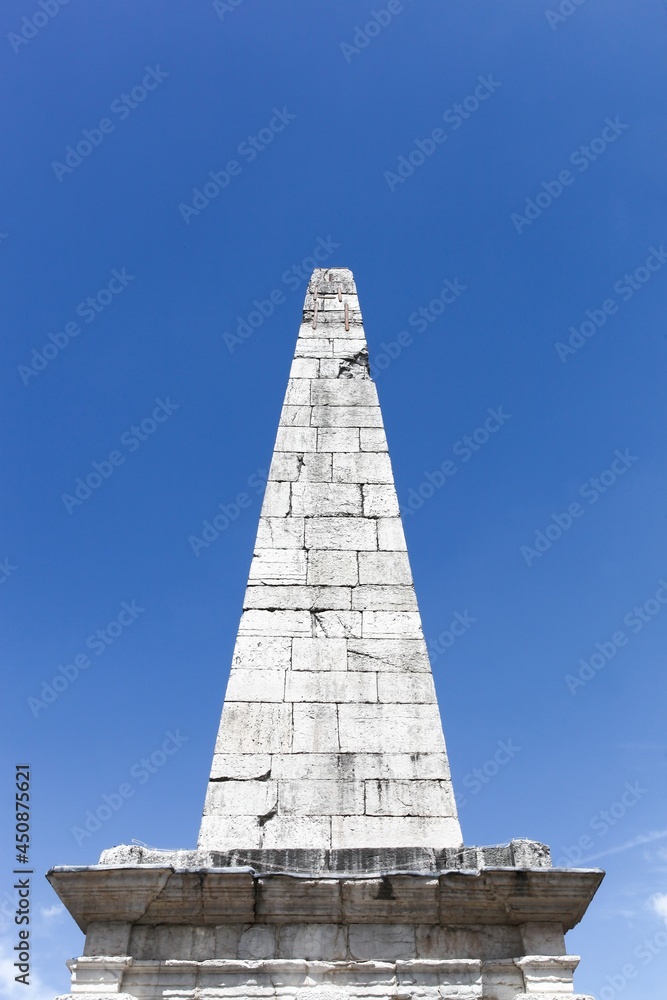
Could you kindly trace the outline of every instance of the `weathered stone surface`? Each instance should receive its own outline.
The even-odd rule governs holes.
[[[399,552],[363,552],[359,554],[359,584],[377,584],[382,585],[393,584],[412,585],[412,576],[406,551]]]
[[[332,516],[344,514],[362,515],[362,495],[361,490],[356,484],[330,483],[295,483],[292,487],[292,512],[296,515],[302,515],[308,517]]]
[[[260,519],[257,537],[255,544],[256,550],[265,548],[278,549],[304,548],[304,518],[292,516],[288,518],[269,518],[261,517]]]
[[[313,671],[309,670],[291,674],[288,678],[284,696],[287,701],[298,702],[330,702],[334,703],[351,702],[374,702],[378,701],[376,675],[360,673],[355,675],[341,671],[333,672]]]
[[[358,555],[356,551],[326,550],[311,549],[307,554],[307,583],[311,585],[356,586],[359,580]]]
[[[307,572],[307,553],[302,549],[260,549],[254,554],[249,575],[249,583],[276,584],[305,584]]]
[[[315,638],[297,638],[293,640],[292,651],[292,668],[296,671],[345,671],[347,667],[347,644],[345,639],[338,637],[330,638],[319,637]]]
[[[257,668],[247,670],[233,669],[230,676],[225,696],[226,701],[231,702],[281,702],[285,701],[285,671],[273,669],[266,670]]]
[[[307,548],[366,551],[365,550],[377,550],[377,533],[375,520],[359,517],[313,517],[306,520],[305,531],[305,543]]]

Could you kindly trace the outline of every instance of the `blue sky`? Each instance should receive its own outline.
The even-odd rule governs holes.
[[[405,524],[467,843],[496,843],[525,836],[550,843],[555,858],[601,865],[608,874],[583,924],[569,936],[569,951],[583,955],[577,987],[604,1000],[656,998],[667,969],[667,836],[664,711],[667,572],[664,462],[667,253],[664,191],[666,6],[658,0],[586,0],[578,5],[530,0],[408,0],[378,3],[272,3],[268,0],[162,5],[58,3],[23,0],[6,5],[1,16],[4,156],[0,225],[5,333],[0,375],[7,427],[0,592],[4,667],[5,797],[12,800],[14,763],[33,765],[34,1000],[67,990],[66,957],[80,953],[82,938],[40,874],[53,864],[93,864],[103,848],[135,839],[160,848],[194,845],[261,500],[261,470],[267,469],[314,250],[328,265],[352,267],[357,279]],[[250,499],[219,537],[195,554],[189,538],[242,492]],[[123,784],[131,790],[101,829],[82,838],[75,829]],[[1,970],[9,997],[26,995],[11,983],[12,924],[4,919]],[[180,745],[150,774],[142,764],[172,732]],[[101,482],[88,498],[64,501],[97,462]],[[44,685],[80,663],[53,703],[39,707]],[[431,491],[424,483],[449,460],[457,470]],[[3,873],[3,914],[12,900],[10,854]],[[457,614],[469,625],[452,645],[448,631]],[[505,415],[484,439],[490,409]],[[2,842],[11,843],[13,816],[7,810]]]

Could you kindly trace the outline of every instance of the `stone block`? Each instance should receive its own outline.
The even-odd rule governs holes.
[[[230,674],[225,696],[225,700],[231,702],[280,702],[284,701],[285,681],[285,670],[251,668],[250,670],[233,669]]]
[[[337,587],[281,586],[258,585],[247,588],[244,600],[244,609],[308,609],[314,611],[322,609],[351,609],[351,588]]]
[[[307,519],[305,526],[305,544],[308,549],[324,549],[372,551],[377,549],[376,522],[360,517],[320,517]]]
[[[303,458],[298,453],[286,452],[278,452],[273,454],[269,472],[268,481],[287,482],[291,482],[296,481],[299,477],[300,467],[299,458]]]
[[[214,753],[211,773],[211,780],[223,778],[228,780],[233,779],[244,780],[266,778],[271,774],[272,766],[272,756],[268,754],[236,754]]]
[[[370,483],[393,484],[393,476],[389,457],[387,453],[364,452],[355,452],[351,453],[333,453],[333,481],[343,483],[356,483],[365,484]]]
[[[359,553],[359,580],[360,584],[401,585],[412,585],[412,576],[407,553],[403,551],[379,551],[377,552],[365,552]]]
[[[306,453],[298,457],[302,460],[298,480],[302,482],[332,482],[332,453],[321,453],[318,449],[318,453]]]
[[[320,428],[337,428],[348,427],[352,428],[367,427],[383,427],[380,406],[314,406],[311,419],[313,426]]]
[[[292,669],[296,671],[347,671],[347,644],[344,638],[294,638],[292,652]]]
[[[455,811],[452,792],[451,781],[378,779],[366,781],[366,815],[387,816],[440,816],[453,815]]]
[[[343,551],[311,549],[308,553],[307,562],[307,581],[309,585],[355,586],[358,582],[358,559],[356,551],[347,550]]]
[[[319,378],[336,379],[341,376],[341,368],[344,364],[343,360],[339,358],[324,358],[320,360]]]
[[[128,950],[130,946],[131,933],[133,928],[131,922],[109,921],[94,921],[88,925],[86,934],[84,955],[124,956],[133,953]],[[362,787],[362,799],[363,797],[363,784]]]
[[[340,883],[333,879],[310,878],[304,877],[318,867],[317,860],[324,855],[328,845],[323,843],[316,849],[286,851],[276,850],[276,855],[287,855],[289,864],[280,863],[279,870],[301,871],[302,877],[261,878],[258,885],[256,913],[258,919],[282,925],[294,923],[296,913],[310,920],[310,925],[340,923],[342,917],[340,899]],[[330,822],[329,818],[301,817],[284,817],[285,828],[295,832],[297,842],[303,842],[311,834],[320,841],[328,841],[330,837]],[[280,821],[281,817],[276,817],[270,824]]]
[[[313,629],[315,637],[322,638],[340,638],[361,637],[362,621],[362,612],[356,611],[320,611],[313,614]]]
[[[371,611],[363,611],[362,634],[363,638],[397,638],[401,637],[412,638],[423,638],[420,616],[418,612],[382,611]]]
[[[355,587],[352,593],[352,609],[365,611],[374,609],[384,611],[399,611],[403,612],[418,611],[415,593],[413,586],[395,586],[362,585]]]
[[[261,516],[267,518],[282,518],[286,516],[290,509],[290,498],[291,484],[287,482],[268,481],[266,487],[266,489],[262,505]]]
[[[305,961],[343,961],[347,956],[347,937],[345,928],[337,924],[308,923],[310,924],[288,924],[279,928],[278,957],[288,959],[299,959]]]
[[[359,339],[346,335],[346,339],[336,334],[335,333],[332,348],[332,354],[334,358],[348,359],[367,350],[367,344],[365,338],[361,340],[361,335],[364,331],[359,327],[358,332]],[[351,329],[350,333],[355,333]]]
[[[281,412],[280,419],[280,426],[285,427],[310,427],[311,423],[311,406],[300,406],[284,405]]]
[[[372,843],[376,848],[399,848],[409,844],[415,847],[430,847],[434,844],[445,844],[458,845],[461,841],[460,828],[457,818],[439,817],[395,817],[391,818],[370,816],[335,816],[331,818],[332,840],[332,849],[362,847]]]
[[[305,550],[299,549],[261,549],[256,551],[253,557],[250,569],[249,578],[249,583],[276,584],[306,584],[307,568],[307,559]]]
[[[388,638],[390,639],[352,639],[348,644],[348,670],[370,670],[377,671],[431,673],[425,642],[421,639]]]
[[[349,925],[349,949],[351,958],[361,961],[386,961],[393,962],[399,959],[405,960],[414,959],[416,955],[415,930],[413,926],[408,924],[376,924],[361,923]]]
[[[344,452],[353,453],[359,451],[359,436],[360,432],[358,427],[320,427],[318,430],[318,450],[325,452]]]
[[[298,516],[317,517],[339,515],[362,515],[362,498],[360,486],[353,484],[297,482],[292,487],[292,513]]]
[[[287,844],[305,848],[329,848],[331,839],[330,828],[331,821],[329,817],[302,816],[284,816],[276,815],[262,826],[262,848],[269,849],[283,847]]]
[[[254,609],[243,611],[238,633],[242,636],[305,636],[311,634],[311,617],[309,611],[303,610],[284,611],[282,610],[272,611]]]
[[[377,522],[378,538],[378,549],[392,551],[406,551],[406,544],[401,517],[390,517],[386,518],[380,517]]]
[[[330,704],[308,703],[296,703],[293,707],[294,730],[293,734],[292,749],[293,753],[307,753],[334,752],[339,750],[338,722],[336,705]],[[301,846],[317,846],[305,844]]]
[[[295,358],[320,358],[333,357],[334,351],[334,343],[333,339],[323,338],[307,338],[299,337],[297,341],[295,352]]]
[[[203,815],[201,823],[198,844],[200,849],[226,850],[236,848],[241,844],[247,849],[252,849],[261,847],[259,819],[257,816],[239,816]]]
[[[331,781],[340,779],[353,780],[357,777],[355,770],[355,755],[347,755],[335,753],[297,753],[293,754],[282,754],[273,756],[272,776],[279,781],[327,780]]]
[[[321,378],[311,383],[311,394],[309,402],[313,405],[334,406],[378,406],[377,392],[374,384],[371,380],[351,379],[327,379]]]
[[[311,380],[307,378],[289,378],[284,399],[284,406],[305,406],[310,408],[311,402],[310,394],[311,392]]]
[[[343,881],[342,896],[344,918],[351,924],[360,923],[369,920],[374,924],[421,924],[432,924],[439,919],[439,884],[437,878],[426,878],[419,876],[390,874],[380,877],[359,878]]]
[[[304,544],[304,518],[291,516],[284,518],[260,518],[255,547],[256,549],[267,548],[302,548]]]
[[[323,703],[354,702],[377,702],[377,694],[376,675],[369,673],[350,673],[346,671],[335,671],[325,672],[321,670],[293,672],[288,676],[285,692],[285,700],[293,702],[319,702]]]
[[[384,671],[377,674],[378,693],[378,701],[382,702],[405,703],[433,703],[437,701],[433,679],[430,672],[418,673],[400,673]]]
[[[313,379],[319,377],[319,360],[315,358],[295,358],[292,363],[290,371],[290,379]]]
[[[435,751],[444,752],[444,742],[441,723],[437,705],[409,705],[382,703],[374,704],[364,703],[360,704],[342,704],[338,706],[340,738],[340,751],[345,752],[370,752],[383,753],[395,751],[398,746],[403,752],[410,753]]]
[[[275,445],[275,451],[280,452],[315,452],[317,449],[317,431],[316,427],[304,427],[298,426],[294,427],[280,426],[278,432]]]
[[[279,815],[310,815],[319,816],[342,815],[360,815],[364,813],[364,783],[357,781],[325,780],[296,780],[292,781],[281,781],[279,785]]]
[[[388,447],[385,432],[383,427],[362,427],[360,437],[360,446],[362,451],[369,451],[373,452],[380,451],[387,451]]]
[[[567,953],[564,939],[563,928],[561,924],[546,922],[533,922],[520,925],[523,954],[528,955],[553,956],[561,956]]]
[[[291,661],[291,640],[286,637],[259,637],[239,636],[236,641],[232,661],[232,668],[251,669],[255,668],[264,669],[276,668],[281,669],[289,669]]]
[[[204,808],[204,815],[217,814],[222,814],[230,816],[242,816],[253,815],[262,816],[275,810],[278,802],[278,783],[274,781],[232,781],[210,782],[207,790]]]
[[[399,507],[394,484],[363,484],[362,490],[363,494],[363,510],[364,516],[383,518],[399,517]]]
[[[255,924],[243,928],[238,945],[238,958],[242,960],[254,960],[275,958],[276,952],[276,931],[275,927],[268,925]]]
[[[292,748],[292,727],[291,706],[287,704],[226,702],[223,708],[220,730],[217,738],[215,752],[224,754],[237,753],[241,754],[286,752]]]

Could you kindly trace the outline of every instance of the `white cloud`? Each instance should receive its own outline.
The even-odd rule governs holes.
[[[649,901],[650,907],[657,916],[667,924],[667,893],[655,893]]]
[[[43,918],[48,920],[59,916],[63,913],[65,908],[62,904],[56,904],[46,907],[44,906],[40,907],[40,913]]]
[[[659,831],[651,831],[647,833],[639,835],[623,844],[615,846],[597,854],[591,855],[582,860],[582,864],[611,855],[624,852],[635,848],[667,837],[667,829]]]
[[[11,944],[4,939],[0,944],[0,995],[7,1000],[24,1000],[29,994],[30,1000],[54,1000],[55,996],[63,991],[55,987],[50,987],[32,966],[31,970],[29,987],[27,991],[25,985],[15,982],[15,976],[20,972],[14,967],[15,957]]]

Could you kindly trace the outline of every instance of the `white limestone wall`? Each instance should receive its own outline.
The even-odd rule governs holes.
[[[369,375],[366,342],[353,277],[348,270],[315,271],[308,290],[266,490],[200,832],[199,847],[209,850],[272,848],[328,848],[420,846],[456,847],[462,843],[439,713],[412,578],[376,388]]]

